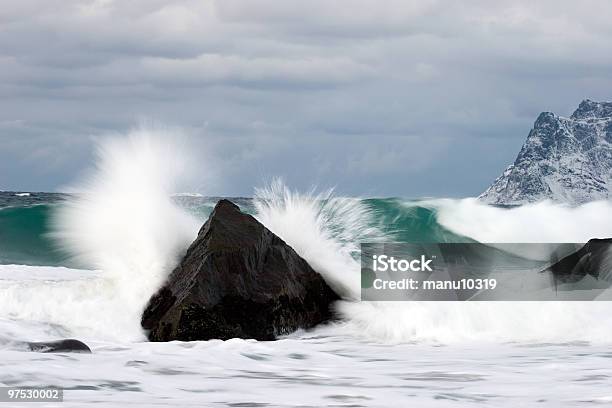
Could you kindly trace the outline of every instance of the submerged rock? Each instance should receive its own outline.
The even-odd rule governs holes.
[[[241,212],[239,207],[227,200],[220,200],[179,265],[172,273],[166,283],[150,300],[141,320],[143,328],[149,331],[148,336],[151,341],[167,341],[176,340],[189,341],[215,339],[250,338],[261,340],[274,340],[276,336],[290,333],[299,328],[310,328],[331,318],[330,304],[339,299],[318,273],[287,244],[251,216]]]
[[[612,237],[605,239],[591,239],[581,248],[577,251],[563,258],[545,270],[552,273],[554,280],[556,284],[567,283],[575,283],[580,281],[588,275],[600,280],[610,281],[612,278]]]
[[[31,351],[47,353],[62,353],[66,352],[87,353],[91,353],[91,349],[84,343],[78,340],[74,339],[67,339],[63,340],[54,341],[46,342],[31,342],[27,343],[29,350]]]

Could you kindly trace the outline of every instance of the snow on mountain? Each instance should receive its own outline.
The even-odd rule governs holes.
[[[479,198],[487,203],[496,204],[522,204],[547,199],[572,204],[578,204],[595,200],[610,199],[612,190],[612,102],[595,102],[587,99],[581,102],[579,106],[569,118],[559,116],[549,112],[542,112],[537,119],[514,163],[509,166]]]

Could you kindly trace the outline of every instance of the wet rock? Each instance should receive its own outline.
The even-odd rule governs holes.
[[[591,239],[581,248],[577,251],[563,258],[545,270],[551,272],[554,278],[555,284],[568,283],[575,283],[580,281],[584,278],[589,275],[599,280],[604,280],[608,281],[612,280],[612,237],[605,239]]]
[[[82,353],[91,353],[91,349],[84,343],[78,340],[74,339],[67,339],[63,340],[44,342],[31,342],[27,343],[29,350],[31,351],[47,353],[63,353],[67,352]]]
[[[178,267],[174,270],[165,284],[151,299],[142,317],[142,325],[148,332],[148,336],[151,341],[226,339],[238,337],[271,340],[300,328],[310,328],[331,318],[330,304],[339,299],[319,274],[286,243],[251,216],[241,212],[238,206],[227,200],[220,200]]]

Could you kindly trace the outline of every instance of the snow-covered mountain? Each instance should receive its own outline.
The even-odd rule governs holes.
[[[595,102],[587,99],[581,102],[579,106],[569,118],[559,116],[549,112],[542,112],[537,119],[514,163],[509,166],[479,198],[486,202],[494,204],[522,204],[546,199],[573,204],[578,204],[595,200],[612,198],[612,102]]]

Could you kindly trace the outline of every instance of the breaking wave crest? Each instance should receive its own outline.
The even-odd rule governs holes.
[[[376,226],[371,209],[364,205],[359,199],[334,197],[332,190],[322,193],[301,194],[286,187],[280,179],[276,179],[268,187],[256,189],[254,201],[257,217],[262,223],[296,250],[326,281],[339,295],[348,300],[358,300],[360,295],[360,277],[359,242],[381,241],[385,234]]]
[[[251,206],[243,207],[288,243],[317,270],[344,299],[335,306],[341,321],[332,327],[348,335],[381,342],[433,341],[442,343],[473,340],[552,342],[579,341],[612,341],[612,315],[609,302],[360,302],[360,273],[359,246],[361,242],[413,240],[448,242],[464,241],[499,242],[581,242],[593,237],[611,237],[612,231],[611,204],[606,202],[593,203],[574,208],[546,202],[512,209],[487,206],[473,199],[414,201],[394,199],[364,199],[336,197],[332,191],[299,193],[275,179],[268,187],[256,189]],[[189,149],[181,149],[173,141],[176,133],[155,128],[137,128],[124,137],[100,141],[96,168],[75,187],[75,194],[57,208],[53,218],[53,238],[87,271],[79,271],[77,279],[31,279],[12,271],[0,280],[0,317],[64,327],[72,334],[97,338],[108,337],[123,341],[144,340],[139,322],[141,313],[150,296],[162,283],[187,245],[192,241],[207,212],[196,218],[178,205],[172,195],[185,174],[190,177]],[[199,200],[199,196],[191,195],[182,200]]]
[[[345,300],[337,303],[337,311],[343,321],[340,325],[348,334],[376,341],[389,342],[429,341],[445,343],[467,341],[509,341],[554,342],[579,341],[612,342],[612,305],[606,302],[358,302],[360,283],[360,265],[356,254],[358,243],[384,239],[391,240],[403,233],[402,229],[411,225],[395,225],[391,232],[383,233],[377,220],[380,216],[375,207],[365,205],[363,200],[349,199],[333,199],[330,194],[301,194],[291,191],[276,180],[269,188],[257,191],[256,204],[259,218],[272,230],[288,242],[336,289],[340,288]],[[510,209],[492,207],[471,199],[459,200],[438,200],[423,202],[407,201],[400,204],[409,212],[425,207],[433,211],[439,224],[454,234],[446,234],[454,240],[462,236],[466,242],[473,239],[485,242],[554,242],[562,239],[568,242],[584,242],[594,236],[611,236],[612,223],[609,203],[593,203],[574,208],[548,203]]]
[[[177,260],[179,255],[194,238],[200,223],[174,204],[170,196],[176,183],[187,170],[188,155],[172,141],[175,135],[163,129],[140,127],[123,136],[105,139],[98,144],[96,168],[74,188],[74,197],[58,207],[52,221],[52,234],[64,251],[72,255],[77,263],[94,272],[84,273],[81,279],[52,281],[30,280],[25,276],[14,276],[17,281],[2,281],[0,307],[3,317],[44,322],[69,328],[72,333],[87,336],[100,336],[128,341],[144,339],[140,325],[140,315],[150,296],[161,284]]]

